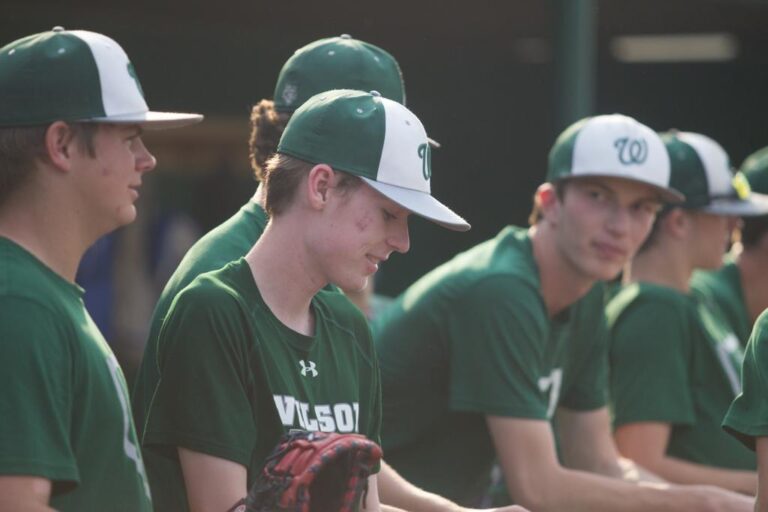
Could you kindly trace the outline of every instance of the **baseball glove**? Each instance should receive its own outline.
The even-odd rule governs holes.
[[[266,460],[265,466],[254,483],[246,499],[246,512],[353,512],[358,510],[358,506],[367,488],[367,479],[381,459],[382,451],[377,444],[360,435],[312,432],[294,432],[283,436],[275,449]]]

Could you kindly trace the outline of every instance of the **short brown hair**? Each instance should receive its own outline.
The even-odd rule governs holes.
[[[45,144],[45,137],[50,124],[25,127],[18,127],[0,128],[0,205],[16,190],[24,184],[33,173],[36,161],[48,159]],[[72,137],[74,137],[82,150],[87,152],[91,157],[95,157],[94,137],[99,125],[92,123],[71,123]]]
[[[265,187],[264,206],[267,213],[272,217],[283,213],[291,204],[300,183],[312,168],[316,165],[281,153],[277,153],[266,162],[264,186]],[[363,182],[358,177],[341,171],[342,177],[337,184],[338,188],[345,192],[354,188]]]
[[[265,178],[265,166],[267,162],[275,153],[281,136],[292,114],[275,111],[273,100],[264,99],[252,107],[250,119],[251,130],[249,138],[249,159],[256,179],[262,183]]]
[[[532,226],[538,223],[543,217],[542,211],[536,201],[536,197],[534,193],[533,202],[533,206],[528,218],[529,225]],[[552,183],[556,194],[559,200],[562,201],[564,197],[566,185],[566,182],[562,180],[559,180]]]

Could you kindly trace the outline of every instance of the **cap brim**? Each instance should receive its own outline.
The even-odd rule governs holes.
[[[472,227],[463,218],[441,203],[428,193],[423,192],[378,182],[367,178],[361,177],[367,184],[391,200],[414,213],[427,219],[443,227],[456,231],[467,231]]]
[[[715,199],[706,206],[701,208],[701,211],[718,215],[725,215],[740,216],[744,217],[768,215],[768,195],[756,193],[752,192],[747,199],[733,199],[727,198],[719,199]]]
[[[94,118],[87,120],[93,122],[98,122],[122,124],[138,124],[147,129],[164,129],[180,127],[198,123],[202,121],[204,116],[200,114],[168,112],[155,112],[151,111],[137,114],[116,115],[100,118]]]
[[[569,180],[585,178],[614,178],[648,186],[658,193],[661,200],[666,203],[675,204],[680,204],[685,201],[685,197],[683,194],[672,188],[662,187],[646,181],[627,176],[619,176],[612,174],[590,173],[592,174],[583,174],[563,176],[557,180]]]

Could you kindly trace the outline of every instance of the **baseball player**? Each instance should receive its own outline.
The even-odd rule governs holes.
[[[756,452],[758,471],[758,489],[755,511],[760,512],[768,512],[768,436],[768,411],[766,407],[766,369],[768,358],[765,347],[768,343],[768,310],[765,310],[757,320],[746,348],[742,371],[743,389],[731,405],[724,420],[723,427],[750,449]]]
[[[313,94],[332,89],[347,88],[378,91],[384,97],[400,103],[405,102],[405,93],[399,65],[389,53],[371,44],[344,35],[337,37],[318,40],[296,51],[283,67],[278,78],[273,100],[262,100],[253,108],[251,116],[250,151],[251,163],[258,181],[263,184],[265,163],[274,153],[284,128],[295,109]],[[191,248],[167,284],[154,311],[149,337],[132,396],[137,428],[141,437],[147,413],[159,379],[157,359],[157,342],[163,321],[174,298],[198,275],[218,268],[245,255],[264,231],[268,218],[264,208],[263,185],[259,185],[252,199],[232,217],[206,235]],[[457,506],[440,497],[413,487],[383,463],[379,478],[383,502],[416,511],[421,510],[447,509]],[[170,464],[168,459],[148,450],[144,457],[154,463],[148,464],[150,473],[161,466]],[[164,505],[162,494],[155,498],[157,510],[175,510],[176,504]]]
[[[650,487],[622,481],[606,404],[606,338],[601,281],[615,277],[644,240],[663,201],[681,200],[681,195],[669,188],[669,158],[657,133],[625,115],[590,117],[571,126],[557,139],[549,155],[548,181],[537,188],[531,229],[507,227],[495,237],[455,257],[415,282],[374,323],[374,334],[381,367],[383,399],[382,441],[386,460],[410,482],[465,504],[474,503],[485,490],[491,464],[498,459],[510,494],[516,502],[535,511],[670,510],[750,510],[751,500],[714,488]],[[556,452],[552,421],[556,416],[562,464]]]
[[[152,511],[150,493],[132,421],[124,378],[116,359],[82,303],[83,290],[73,282],[83,252],[101,236],[135,219],[135,203],[144,174],[155,167],[155,160],[141,140],[142,129],[173,127],[201,121],[202,115],[149,112],[133,65],[117,42],[99,33],[59,28],[25,37],[0,48],[0,388],[0,511]]]
[[[188,510],[223,511],[236,507],[281,435],[293,429],[360,433],[378,441],[381,417],[379,372],[368,326],[361,312],[337,291],[320,291],[330,282],[346,289],[361,289],[393,251],[406,252],[409,247],[407,220],[410,211],[451,229],[466,230],[469,224],[429,195],[431,170],[427,137],[419,119],[399,103],[372,93],[337,89],[314,96],[294,112],[282,136],[276,156],[269,161],[262,186],[265,207],[270,219],[262,235],[245,257],[198,277],[175,298],[161,329],[156,356],[160,377],[147,416],[143,441],[145,449],[166,458],[166,464],[155,465],[156,458],[146,459],[158,510]],[[379,508],[376,476],[370,478],[366,507]]]
[[[717,271],[695,271],[691,281],[691,290],[717,303],[742,345],[746,345],[756,319],[768,306],[768,216],[743,217],[739,241],[727,257],[725,264]],[[752,191],[768,195],[768,148],[763,148],[748,157],[742,165],[741,172],[746,179],[738,182],[738,186],[743,189],[748,185]]]
[[[401,103],[405,102],[405,93],[399,65],[389,53],[371,44],[343,36],[318,40],[296,51],[283,67],[279,75],[273,100],[262,100],[252,108],[249,146],[251,162],[257,182],[263,183],[265,163],[274,153],[283,130],[294,110],[311,96],[327,90],[346,88],[369,91],[376,90],[384,97]],[[138,430],[141,436],[146,413],[159,378],[156,361],[156,344],[162,323],[173,300],[179,292],[200,274],[217,269],[245,255],[264,231],[268,218],[264,208],[263,187],[259,185],[254,195],[236,214],[200,239],[187,253],[165,287],[155,308],[143,359],[137,375],[132,395],[133,408]]]
[[[617,447],[623,455],[671,482],[709,484],[753,495],[756,489],[755,455],[719,428],[724,414],[740,388],[741,345],[717,305],[690,293],[689,282],[693,269],[718,269],[738,216],[768,214],[768,197],[752,194],[738,184],[743,177],[731,173],[728,156],[721,146],[709,137],[691,132],[670,132],[661,135],[671,160],[671,186],[685,194],[685,202],[673,208],[667,208],[658,216],[650,235],[634,259],[625,277],[628,284],[612,299],[607,308],[610,337],[610,390]]]

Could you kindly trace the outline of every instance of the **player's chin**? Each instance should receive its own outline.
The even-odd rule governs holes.
[[[135,221],[137,217],[137,210],[134,204],[130,203],[121,207],[117,209],[116,221],[117,227],[123,226],[131,223]]]
[[[346,276],[343,278],[339,279],[333,283],[344,291],[352,293],[358,293],[364,290],[367,285],[368,281],[368,275],[359,275],[357,276]]]
[[[609,281],[615,279],[621,272],[624,266],[623,262],[619,263],[614,261],[608,262],[598,260],[591,265],[588,273],[595,281]]]

